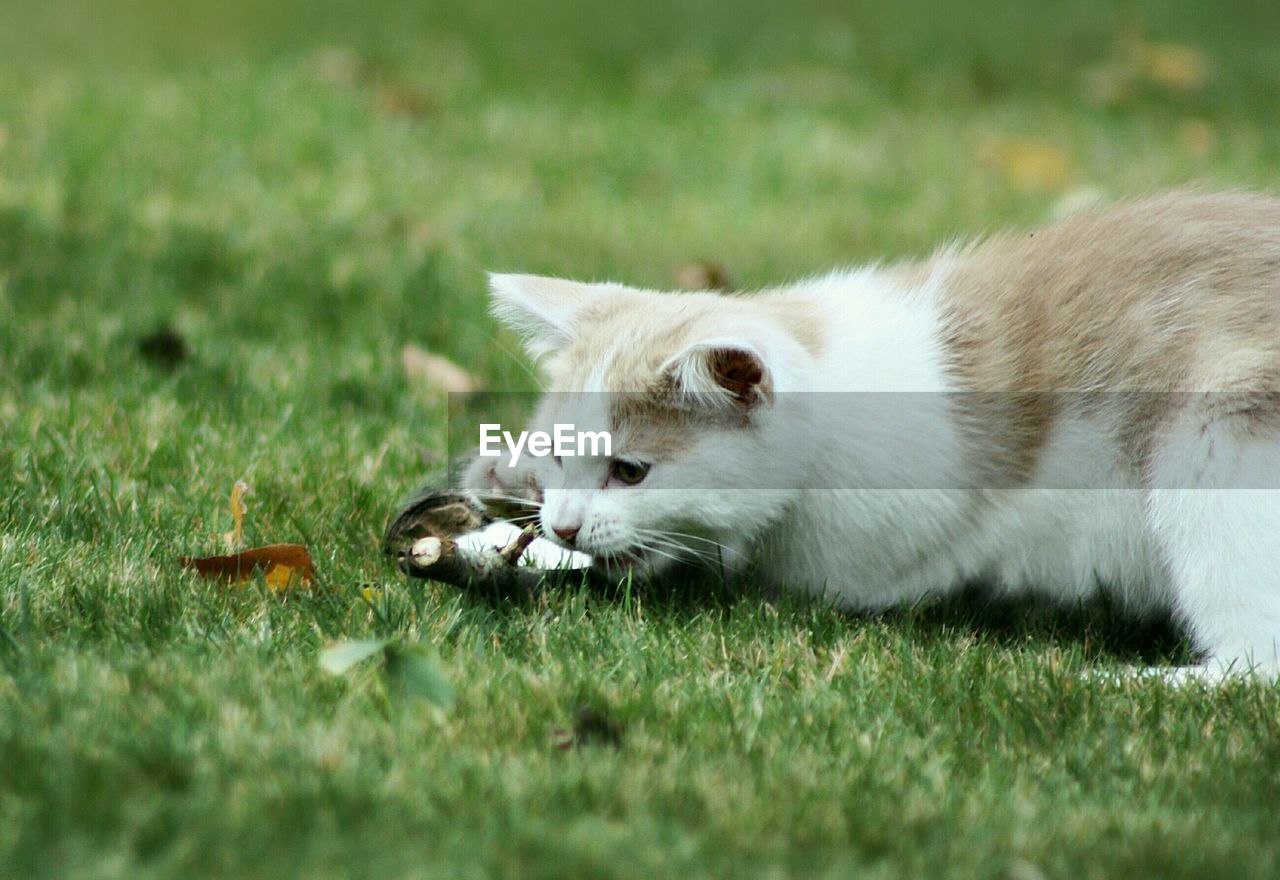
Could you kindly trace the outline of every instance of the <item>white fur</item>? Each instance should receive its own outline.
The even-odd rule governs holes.
[[[1197,418],[1193,409],[1167,438],[1151,478],[1152,488],[1147,499],[1148,522],[1167,559],[1173,601],[1196,641],[1210,655],[1204,672],[1211,676],[1251,670],[1270,677],[1280,675],[1280,507],[1280,491],[1271,488],[1280,469],[1280,441],[1243,439],[1233,426],[1234,417]]]
[[[519,333],[531,355],[536,359],[544,357],[567,343],[573,331],[573,317],[590,298],[620,287],[613,284],[587,284],[540,276],[490,273],[491,313]]]
[[[590,567],[591,559],[588,555],[567,549],[540,536],[532,541],[521,556],[521,562],[542,569],[576,569]],[[495,521],[482,530],[461,536],[456,540],[459,546],[476,551],[507,547],[519,537],[522,531],[520,527],[504,521]]]

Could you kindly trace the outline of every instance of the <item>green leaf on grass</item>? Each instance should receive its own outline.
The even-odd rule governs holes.
[[[371,639],[367,640],[349,640],[336,643],[321,651],[319,661],[320,668],[333,675],[341,675],[362,661],[385,649],[391,640],[385,639]]]
[[[439,669],[435,661],[424,648],[417,644],[387,649],[387,680],[404,695],[421,698],[443,709],[449,709],[454,705],[455,697],[452,685]]]

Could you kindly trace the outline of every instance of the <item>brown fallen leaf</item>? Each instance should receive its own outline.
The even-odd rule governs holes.
[[[1066,150],[1052,143],[1026,138],[1001,139],[991,138],[981,143],[978,153],[979,161],[986,166],[999,171],[1017,188],[1028,191],[1050,192],[1059,191],[1071,180],[1071,161]]]
[[[1196,91],[1203,87],[1207,79],[1209,66],[1206,58],[1200,51],[1192,47],[1173,43],[1156,43],[1136,42],[1133,47],[1134,59],[1137,67],[1143,76],[1150,81],[1169,88],[1182,91]]]
[[[722,263],[714,260],[706,260],[686,265],[677,269],[673,276],[673,280],[678,287],[688,290],[712,290],[728,292],[733,291],[733,284],[727,269]]]
[[[1209,60],[1200,50],[1187,45],[1169,42],[1153,42],[1146,39],[1140,26],[1130,25],[1119,29],[1111,56],[1105,61],[1082,72],[1085,91],[1094,102],[1109,105],[1117,104],[1133,98],[1143,85],[1154,85],[1171,91],[1192,92],[1202,89],[1208,81],[1211,67]]]
[[[234,584],[249,580],[261,573],[268,586],[273,590],[282,591],[296,585],[309,586],[314,579],[314,566],[308,549],[302,544],[281,543],[250,549],[234,554],[198,558],[187,556],[180,557],[179,562],[183,567],[197,571],[204,578]]]
[[[401,354],[402,367],[407,378],[412,381],[420,383],[433,391],[449,393],[468,393],[479,389],[479,381],[463,368],[445,357],[431,353],[422,348],[411,344],[404,347]]]
[[[440,101],[434,94],[414,86],[403,83],[382,82],[375,87],[373,95],[374,107],[380,114],[388,116],[399,116],[414,119],[421,119],[440,111]]]

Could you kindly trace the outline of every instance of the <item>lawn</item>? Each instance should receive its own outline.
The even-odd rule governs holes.
[[[386,519],[442,456],[447,402],[404,372],[400,350],[410,343],[449,357],[497,390],[533,388],[514,339],[486,317],[482,271],[520,269],[668,287],[688,267],[715,260],[746,288],[880,257],[921,254],[943,239],[1043,220],[1075,204],[1187,183],[1280,190],[1280,5],[1261,2],[938,3],[843,11],[834,3],[454,4],[315,2],[206,9],[141,0],[79,7],[14,0],[0,20],[0,811],[0,875],[18,877],[793,877],[1273,877],[1280,874],[1280,693],[1244,682],[1214,690],[1080,678],[1086,666],[1186,660],[1179,632],[1163,623],[1135,625],[1110,609],[933,604],[871,619],[740,589],[654,583],[614,597],[572,587],[505,604],[402,578],[379,550]],[[221,552],[232,523],[227,497],[239,479],[251,485],[245,542],[304,541],[316,560],[315,584],[276,594],[261,581],[230,589],[180,569],[179,555]],[[384,637],[423,653],[457,697],[448,708],[404,692],[376,657],[337,677],[320,670],[321,650],[336,640]],[[140,344],[165,329],[169,345]]]

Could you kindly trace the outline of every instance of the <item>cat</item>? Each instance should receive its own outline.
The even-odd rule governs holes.
[[[1204,661],[1181,675],[1220,679],[1243,671],[1280,679],[1280,199],[1261,194],[1178,191],[1078,213],[1033,232],[1011,232],[940,250],[924,261],[853,269],[750,294],[667,292],[515,274],[490,275],[493,314],[520,335],[551,381],[532,423],[604,427],[614,438],[610,457],[527,458],[513,469],[500,459],[476,458],[465,479],[473,498],[507,512],[521,503],[562,546],[589,554],[608,573],[660,576],[686,564],[752,569],[771,588],[807,591],[850,609],[876,610],[983,582],[1004,593],[1032,592],[1072,601],[1105,590],[1136,614],[1173,613],[1185,625]]]

